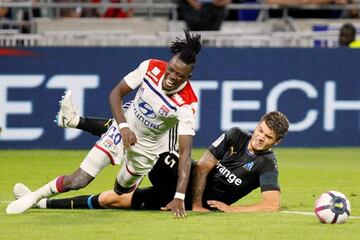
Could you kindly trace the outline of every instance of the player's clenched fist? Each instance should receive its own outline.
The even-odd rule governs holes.
[[[124,149],[125,149],[135,144],[137,140],[136,136],[129,128],[125,127],[120,130],[120,133],[123,141]]]

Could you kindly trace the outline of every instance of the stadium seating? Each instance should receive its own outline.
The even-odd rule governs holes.
[[[185,26],[184,22],[177,19],[175,1],[155,0],[133,0],[134,17],[122,19],[86,18],[59,18],[55,15],[39,18],[31,18],[28,23],[31,28],[31,34],[22,34],[15,29],[5,29],[0,31],[0,44],[4,46],[86,46],[164,46],[169,44]],[[264,14],[260,14],[256,21],[225,21],[220,31],[210,32],[202,32],[202,36],[208,46],[219,47],[223,46],[230,47],[333,47],[337,45],[338,30],[342,24],[348,21],[347,19],[305,19],[293,19],[289,18],[267,19]],[[49,10],[66,6],[73,7],[77,5],[73,3],[58,5],[49,1],[41,1],[37,4],[29,4],[29,1],[8,2],[7,5],[19,9],[40,7]],[[271,6],[264,4],[230,4],[229,9],[258,9],[262,13],[268,9],[284,9],[277,6]],[[77,4],[83,7],[105,7],[100,4],[95,5]],[[340,8],[349,9],[353,6],[336,6],[336,9]],[[352,21],[359,28],[360,20]],[[312,6],[316,9],[330,6]],[[115,6],[129,6],[121,3]],[[24,24],[22,21],[17,23]],[[0,25],[5,23],[1,21]]]

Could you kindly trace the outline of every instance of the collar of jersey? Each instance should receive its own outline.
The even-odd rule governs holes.
[[[258,153],[260,154],[255,154],[254,152],[254,154],[249,151],[247,147],[250,142],[251,139],[249,139],[246,146],[246,151],[247,155],[253,157],[262,155],[272,151],[272,150],[271,148],[263,152]]]
[[[256,156],[256,155],[250,152],[248,148],[249,143],[250,145],[250,140],[251,140],[250,138],[247,142],[246,147],[245,147],[247,155],[252,157]]]

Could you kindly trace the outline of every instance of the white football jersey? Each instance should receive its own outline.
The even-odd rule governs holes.
[[[168,96],[162,89],[162,83],[167,64],[167,62],[154,59],[150,59],[141,63],[139,67],[123,78],[132,89],[138,88],[136,95],[130,107],[125,113],[126,118],[131,130],[134,132],[137,138],[136,148],[140,149],[145,152],[151,154],[158,154],[169,150],[169,130],[178,124],[177,131],[177,135],[195,135],[195,113],[197,105],[197,98],[189,82],[177,93]]]

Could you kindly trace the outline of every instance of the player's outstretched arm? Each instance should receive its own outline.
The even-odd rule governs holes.
[[[192,175],[192,191],[193,195],[192,204],[192,210],[195,211],[210,211],[202,206],[202,201],[203,193],[205,188],[206,182],[207,177],[209,173],[216,165],[218,161],[213,155],[210,151],[206,151],[199,161],[196,162]]]
[[[122,137],[124,148],[128,148],[130,145],[134,145],[135,144],[137,140],[135,135],[130,129],[128,124],[127,123],[124,115],[124,111],[122,106],[123,104],[123,97],[130,93],[133,89],[129,87],[125,80],[123,80],[113,88],[109,96],[109,100],[111,108],[112,113],[116,121],[119,126],[120,133]]]
[[[209,200],[208,203],[210,207],[215,208],[216,208],[221,211],[226,212],[235,212],[233,213],[240,212],[276,212],[280,210],[280,191],[276,190],[272,190],[270,191],[266,191],[262,192],[261,197],[262,195],[262,199],[259,203],[252,205],[243,205],[231,206],[219,201],[213,200]]]
[[[176,193],[173,200],[160,210],[171,210],[176,217],[184,217],[186,216],[184,200],[190,173],[191,160],[192,138],[194,138],[190,135],[179,135],[179,156],[178,177],[176,191]]]

